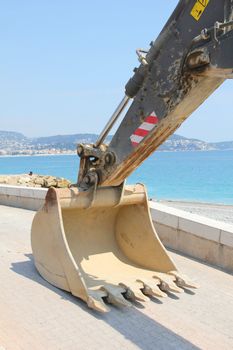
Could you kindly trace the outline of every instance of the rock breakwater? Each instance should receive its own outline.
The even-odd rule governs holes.
[[[71,182],[64,178],[47,175],[31,174],[21,174],[19,175],[0,175],[0,184],[12,185],[17,186],[36,187],[47,188],[52,187],[63,188],[71,186]]]

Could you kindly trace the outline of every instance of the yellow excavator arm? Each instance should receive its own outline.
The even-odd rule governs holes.
[[[118,186],[153,152],[178,128],[187,117],[205,101],[226,78],[232,78],[233,60],[232,1],[228,0],[192,1],[181,0],[156,40],[151,43],[149,50],[136,50],[142,65],[134,69],[134,74],[125,87],[125,96],[119,105],[108,123],[94,145],[78,145],[78,153],[81,159],[78,182],[79,186],[90,187],[97,181],[98,186]],[[109,145],[102,144],[115,122],[130,102],[131,103],[118,129],[114,135]]]
[[[233,33],[232,28],[233,0],[181,0],[157,39],[152,43],[149,50],[136,50],[141,64],[134,72],[133,76],[125,86],[125,96],[97,140],[95,144],[79,144],[77,150],[81,160],[77,184],[68,189],[49,189],[44,205],[35,216],[32,226],[32,248],[36,267],[41,275],[52,284],[70,292],[83,300],[93,309],[104,312],[108,311],[108,303],[120,306],[129,306],[133,300],[146,301],[150,296],[165,297],[167,292],[180,293],[185,288],[195,288],[194,284],[181,274],[167,252],[155,231],[151,218],[146,191],[143,185],[125,186],[124,181],[128,175],[180,126],[183,121],[227,78],[231,78],[233,74]],[[115,122],[131,100],[131,104],[109,145],[104,144],[105,139]]]

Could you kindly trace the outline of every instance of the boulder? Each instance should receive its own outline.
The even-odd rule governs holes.
[[[44,181],[44,187],[48,188],[51,187],[55,187],[57,186],[57,182],[55,178],[51,176],[47,177],[46,177]]]
[[[34,180],[34,184],[36,185],[40,185],[42,188],[44,185],[45,181],[43,177],[39,176],[37,176]]]
[[[70,186],[71,185],[70,181],[67,180],[63,178],[59,178],[55,179],[57,180],[57,187],[60,188],[65,188]]]

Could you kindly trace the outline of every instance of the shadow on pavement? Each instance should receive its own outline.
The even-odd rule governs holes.
[[[58,294],[61,298],[73,303],[93,317],[97,319],[105,322],[131,342],[135,344],[139,349],[146,350],[164,349],[169,350],[183,349],[187,350],[192,349],[200,349],[188,341],[151,318],[140,311],[143,307],[143,305],[135,302],[133,308],[118,308],[111,306],[111,311],[106,314],[101,314],[90,309],[87,306],[84,302],[72,295],[72,294],[54,287],[41,277],[34,266],[32,254],[24,254],[30,260],[12,263],[11,268],[12,271],[36,282]],[[155,298],[150,299],[157,304],[162,304],[162,301]],[[114,339],[112,341],[114,344]]]

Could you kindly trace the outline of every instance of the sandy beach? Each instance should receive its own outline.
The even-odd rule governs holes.
[[[184,201],[162,200],[159,201],[159,203],[172,207],[186,211],[195,214],[211,218],[218,221],[222,221],[231,224],[233,224],[233,205],[227,205],[211,203],[194,202]]]

